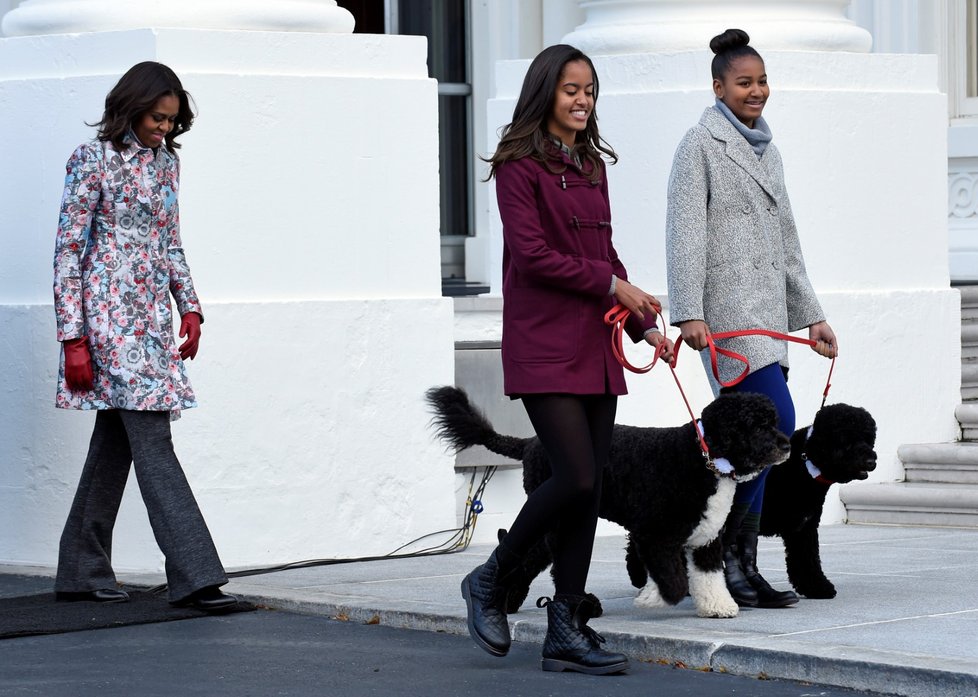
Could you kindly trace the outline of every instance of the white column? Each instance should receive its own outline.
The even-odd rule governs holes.
[[[347,15],[330,0],[194,0],[168,0],[165,13],[143,0],[31,0],[7,15],[7,26],[35,34],[0,39],[0,330],[0,403],[10,415],[0,432],[0,531],[0,562],[51,567],[95,415],[53,408],[59,348],[52,331],[51,256],[67,157],[78,144],[91,138],[107,92],[131,65],[152,59],[172,67],[196,102],[199,117],[181,142],[181,233],[206,316],[204,348],[188,370],[201,404],[174,426],[175,446],[226,566],[245,567],[300,559],[384,554],[415,538],[456,525],[454,458],[430,435],[424,390],[454,381],[452,300],[441,296],[438,221],[438,84],[428,76],[425,37],[348,33],[353,24],[332,24]],[[112,540],[117,571],[156,571],[162,564],[132,477]]]
[[[127,30],[151,27],[236,30],[291,31],[330,33],[351,33],[354,27],[354,19],[348,11],[337,6],[335,0],[215,0],[170,0],[163,2],[152,0],[28,0],[2,18],[2,31],[5,36],[17,36]]]
[[[872,43],[871,35],[845,16],[849,0],[759,0],[736,2],[728,0],[579,0],[587,15],[586,22],[564,37],[564,41],[594,55],[623,54],[706,49],[710,38],[728,28],[742,28],[750,34],[752,43],[762,50],[802,50],[868,52]]]

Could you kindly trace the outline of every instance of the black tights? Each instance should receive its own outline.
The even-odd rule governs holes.
[[[618,398],[612,395],[541,394],[524,396],[522,400],[530,420],[547,454],[551,467],[551,477],[529,495],[505,539],[505,546],[521,558],[550,531],[554,531],[553,572],[556,593],[583,595],[590,563],[601,494],[602,472],[608,458]]]

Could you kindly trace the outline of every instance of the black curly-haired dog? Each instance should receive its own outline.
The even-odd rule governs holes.
[[[763,395],[738,393],[720,396],[702,410],[701,424],[711,458],[704,457],[693,423],[664,429],[615,425],[609,461],[604,471],[600,516],[626,527],[634,547],[628,561],[630,573],[638,567],[655,581],[647,586],[669,603],[676,604],[691,591],[700,616],[733,617],[739,610],[726,588],[722,568],[722,555],[718,535],[731,506],[736,482],[752,479],[765,467],[782,462],[789,454],[789,440],[776,428],[777,414],[771,401]],[[530,493],[551,475],[547,455],[536,438],[518,438],[497,434],[484,416],[471,405],[465,393],[454,386],[428,389],[426,396],[435,413],[433,421],[439,436],[457,451],[477,444],[523,463],[524,489]],[[541,541],[524,560],[525,578],[509,591],[508,611],[515,612],[525,599],[531,581],[552,562],[546,541]]]
[[[819,410],[811,426],[799,429],[791,436],[791,453],[787,461],[770,472],[766,481],[760,531],[762,536],[780,536],[784,543],[789,581],[798,593],[809,598],[827,599],[835,597],[837,591],[822,570],[819,551],[818,528],[826,495],[832,484],[866,479],[875,468],[877,457],[875,452],[876,422],[866,409],[845,404],[833,404]],[[664,604],[655,595],[655,586],[647,585],[640,565],[629,565],[629,573],[634,585],[645,588],[637,603],[650,608]],[[635,542],[629,539],[627,557],[637,554]]]
[[[834,404],[822,408],[816,415],[811,427],[797,430],[791,438],[791,454],[788,461],[770,472],[766,481],[761,522],[761,536],[781,536],[784,542],[787,573],[792,585],[798,593],[807,597],[824,599],[836,597],[836,590],[822,570],[819,552],[818,527],[826,495],[832,484],[866,479],[876,466],[877,456],[875,450],[876,424],[869,412],[862,408],[844,404]]]

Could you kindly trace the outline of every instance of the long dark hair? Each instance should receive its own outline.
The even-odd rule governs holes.
[[[759,53],[749,45],[750,38],[746,32],[740,29],[728,29],[724,32],[712,38],[708,45],[715,55],[711,65],[712,77],[722,82],[733,61],[745,56],[754,56],[763,61]]]
[[[508,161],[529,156],[545,164],[554,171],[560,171],[561,161],[558,148],[552,141],[547,131],[547,125],[552,113],[557,88],[566,63],[583,60],[590,68],[593,76],[593,95],[595,106],[599,92],[598,78],[591,59],[578,49],[563,43],[545,48],[532,62],[527,71],[511,122],[502,129],[500,141],[493,155],[483,159],[491,165],[487,181],[495,175],[498,166]],[[617,153],[599,136],[596,111],[592,109],[585,129],[577,133],[573,153],[591,164],[589,176],[593,182],[600,178],[602,153],[614,163],[618,160]]]
[[[104,112],[99,122],[87,125],[99,128],[97,136],[100,141],[106,142],[111,141],[117,149],[122,150],[125,146],[124,140],[136,121],[152,109],[158,100],[165,96],[176,96],[179,101],[179,109],[173,128],[165,137],[166,148],[172,151],[182,147],[174,140],[191,128],[195,115],[191,104],[192,99],[172,69],[160,63],[148,61],[137,64],[129,69],[106,96]]]

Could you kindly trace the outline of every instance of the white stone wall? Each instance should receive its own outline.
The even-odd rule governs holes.
[[[418,536],[455,525],[452,459],[431,438],[422,394],[428,386],[452,382],[452,302],[439,294],[437,87],[427,76],[423,38],[163,29],[0,39],[0,152],[5,153],[0,198],[4,252],[0,257],[0,393],[5,416],[0,427],[0,529],[0,562],[51,566],[90,435],[94,414],[55,410],[54,385],[58,354],[51,301],[51,261],[65,162],[75,145],[94,134],[83,122],[99,119],[105,94],[124,71],[139,60],[158,60],[173,67],[199,106],[198,122],[183,138],[181,208],[183,238],[205,313],[200,354],[188,367],[201,405],[174,424],[174,443],[228,568],[319,558],[383,554]],[[132,479],[116,529],[114,561],[118,570],[159,571],[162,563]]]

